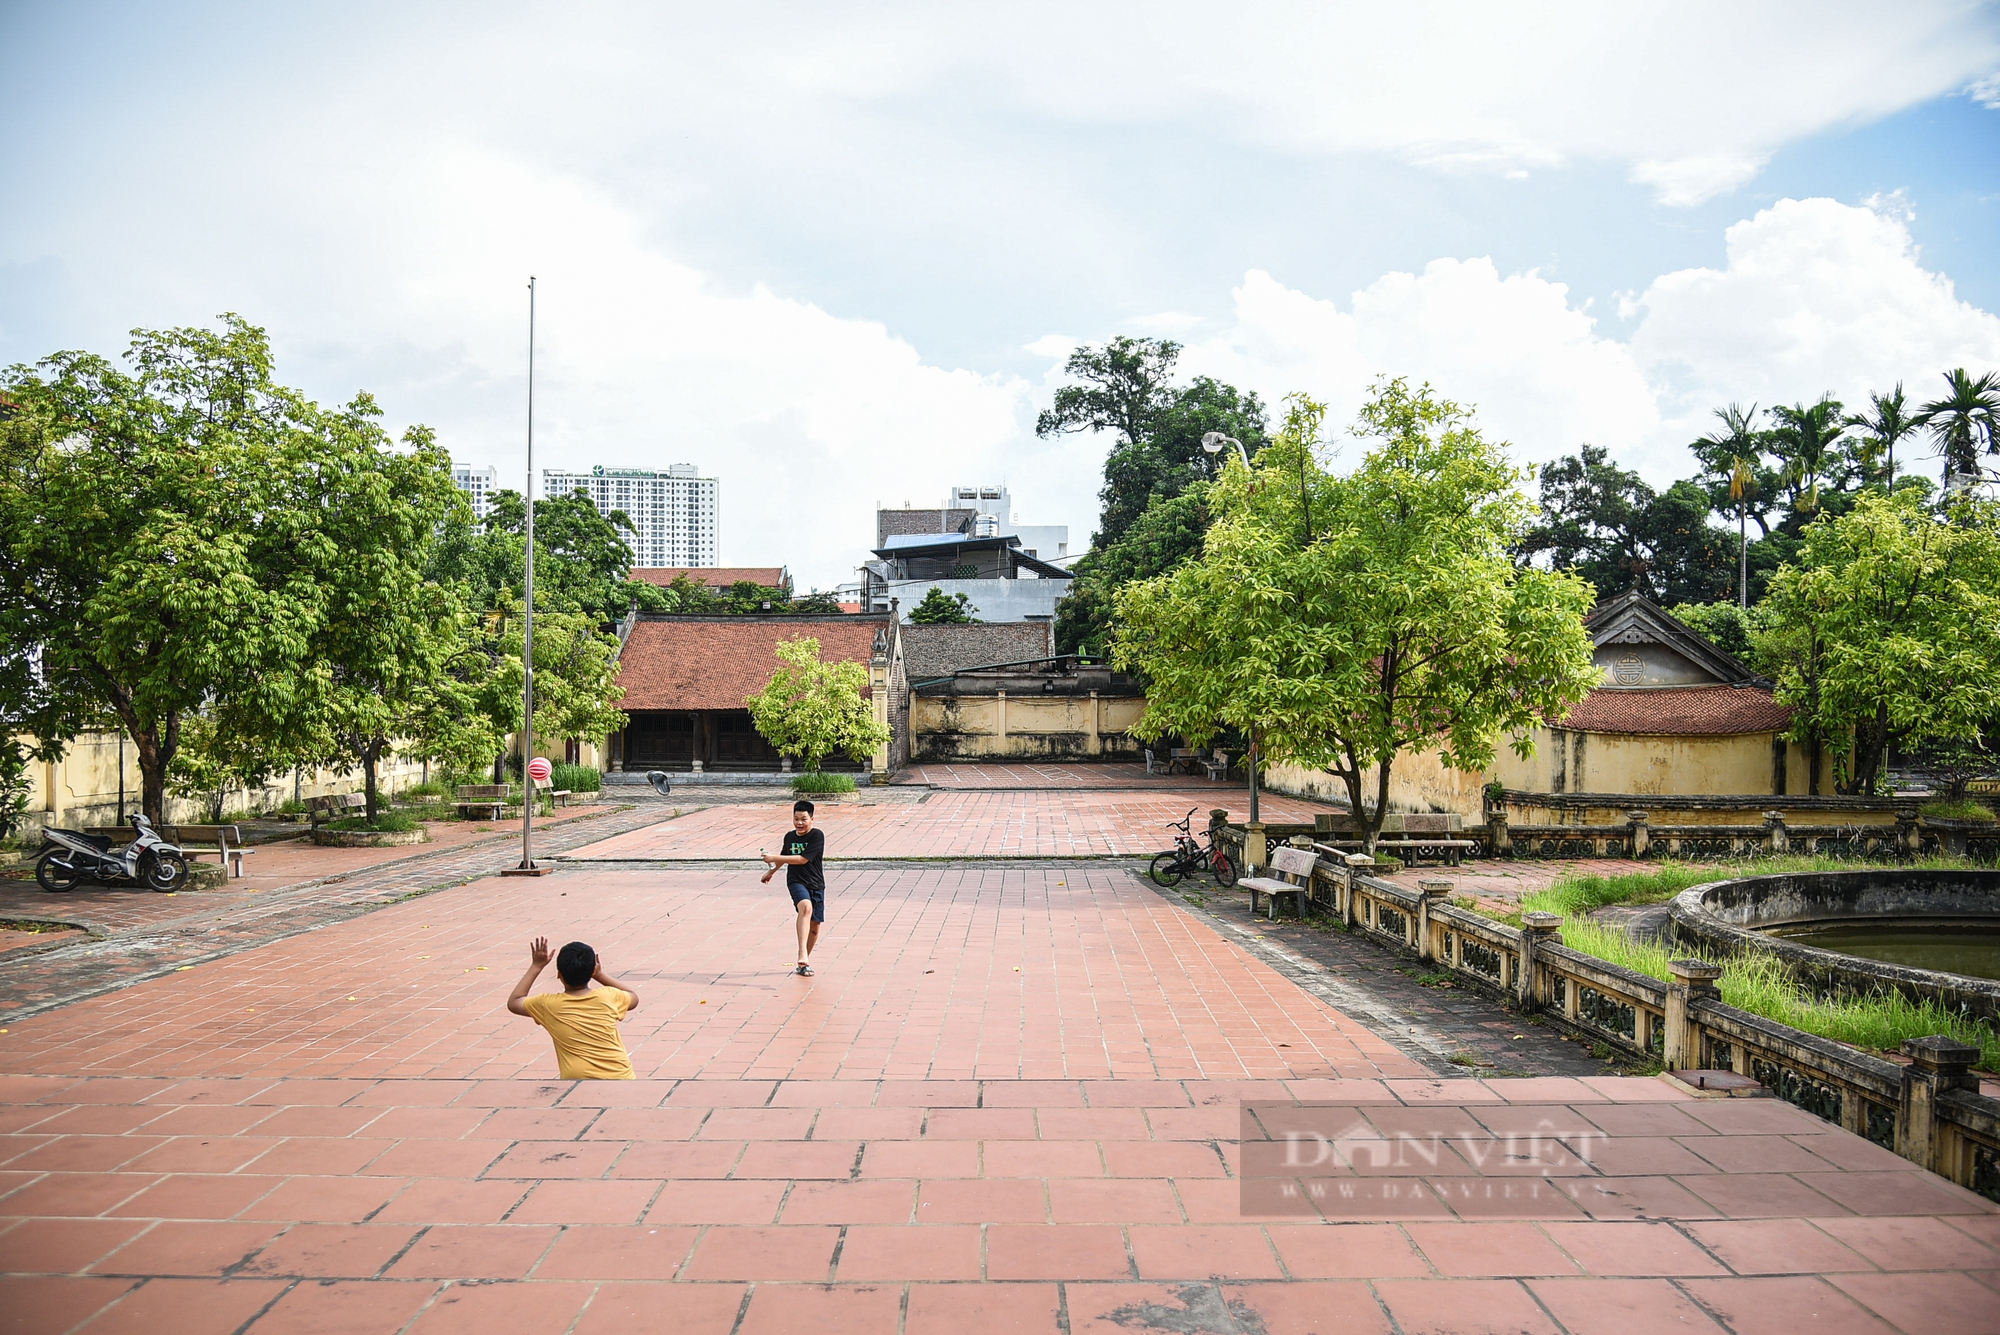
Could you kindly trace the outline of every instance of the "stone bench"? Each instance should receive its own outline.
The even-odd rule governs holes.
[[[1286,895],[1295,896],[1298,914],[1303,916],[1310,894],[1310,883],[1319,857],[1314,851],[1281,846],[1271,850],[1271,869],[1283,877],[1247,877],[1237,883],[1250,892],[1250,908],[1253,915],[1258,911],[1260,896],[1268,896],[1270,901],[1268,916],[1275,921],[1279,899]]]
[[[178,825],[171,828],[173,840],[188,857],[212,855],[238,879],[243,875],[242,860],[256,851],[244,846],[239,826],[230,825]]]
[[[312,797],[306,799],[305,803],[312,831],[316,834],[323,820],[337,819],[348,812],[366,809],[366,797],[360,793],[346,793]]]
[[[499,820],[510,791],[506,784],[460,786],[456,789],[455,796],[458,813],[462,819],[480,819]]]
[[[555,806],[565,806],[574,795],[573,790],[556,790],[552,788],[552,780],[548,779],[532,779],[535,796],[550,798]]]

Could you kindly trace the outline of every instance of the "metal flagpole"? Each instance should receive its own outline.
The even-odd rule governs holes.
[[[511,872],[517,875],[540,875],[550,869],[535,866],[532,853],[534,786],[529,769],[533,756],[533,607],[534,550],[533,378],[536,279],[531,275],[529,282],[529,323],[527,417],[527,465],[524,497],[526,504],[526,544],[524,572],[524,719],[520,735],[523,789],[523,850],[521,864]]]

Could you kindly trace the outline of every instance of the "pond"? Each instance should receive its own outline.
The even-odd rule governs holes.
[[[2000,920],[1950,921],[1936,920],[1844,921],[1768,927],[1765,931],[1808,946],[1902,966],[2000,980]]]

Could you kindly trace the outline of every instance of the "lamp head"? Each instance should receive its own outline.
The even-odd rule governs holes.
[[[1206,452],[1212,455],[1220,453],[1230,439],[1224,433],[1217,431],[1211,431],[1204,434],[1200,442],[1201,448]]]

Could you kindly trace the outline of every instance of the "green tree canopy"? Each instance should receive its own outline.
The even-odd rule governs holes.
[[[1769,628],[1756,636],[1757,651],[1775,669],[1778,699],[1796,709],[1792,736],[1813,750],[1831,754],[1838,791],[1872,793],[1891,748],[1919,748],[1934,741],[1977,737],[2000,724],[2000,509],[1967,496],[1954,503],[1949,519],[1931,513],[1918,492],[1862,493],[1850,513],[1809,525],[1797,565],[1778,572],[1767,600]]]
[[[335,593],[323,575],[339,562],[341,536],[325,527],[326,458],[346,454],[346,421],[374,412],[365,395],[343,412],[328,413],[275,381],[265,332],[226,314],[219,332],[196,328],[134,332],[125,371],[88,352],[65,352],[6,372],[6,388],[17,409],[0,426],[0,724],[33,736],[44,755],[56,754],[80,732],[114,720],[131,735],[141,771],[141,807],[159,822],[184,718],[200,708],[226,706],[264,727],[299,714],[301,672]]]
[[[1113,598],[1122,580],[1161,573],[1171,565],[1147,565],[1148,558],[1179,560],[1194,548],[1188,543],[1161,545],[1160,531],[1183,528],[1190,515],[1205,516],[1205,510],[1180,507],[1173,518],[1153,525],[1154,533],[1113,554],[1153,507],[1174,501],[1194,485],[1214,479],[1223,461],[1201,449],[1202,436],[1214,431],[1238,439],[1253,456],[1267,441],[1266,411],[1257,396],[1202,376],[1178,388],[1171,381],[1181,346],[1171,341],[1118,337],[1101,347],[1081,346],[1070,355],[1065,370],[1082,383],[1059,388],[1051,407],[1037,417],[1037,434],[1043,437],[1077,431],[1117,433],[1104,466],[1100,521],[1090,549],[1073,567],[1075,578],[1058,609],[1055,631],[1058,650],[1071,653],[1086,645],[1102,646],[1110,638]]]
[[[1573,570],[1592,585],[1600,599],[1637,589],[1662,602],[1701,602],[1729,593],[1733,564],[1725,534],[1708,524],[1710,498],[1692,481],[1682,480],[1660,494],[1633,472],[1610,462],[1605,448],[1585,444],[1577,455],[1559,458],[1540,469],[1540,521],[1523,534],[1517,550],[1529,560],[1545,554],[1552,568]]]
[[[1924,405],[1918,419],[1931,433],[1944,460],[1944,478],[1949,490],[1955,477],[1975,479],[1980,476],[1980,453],[2000,453],[2000,376],[1990,372],[1974,377],[1961,367],[1945,372],[1946,394]]]
[[[780,666],[763,691],[745,698],[758,732],[783,755],[805,760],[807,772],[817,772],[824,757],[838,751],[863,764],[891,737],[888,729],[877,722],[868,695],[868,665],[852,661],[822,662],[820,642],[814,637],[800,636],[780,642],[775,649]]]
[[[911,624],[967,624],[975,620],[969,610],[971,598],[963,592],[946,596],[941,587],[933,585],[925,596],[907,615]]]
[[[1483,440],[1468,411],[1397,378],[1378,383],[1355,430],[1374,443],[1353,475],[1336,478],[1314,455],[1323,408],[1298,398],[1281,432],[1249,470],[1234,461],[1208,495],[1216,514],[1200,556],[1163,575],[1125,586],[1116,600],[1123,631],[1113,650],[1116,662],[1149,678],[1148,710],[1135,731],[1150,739],[1172,732],[1200,744],[1225,727],[1256,731],[1264,760],[1287,760],[1340,777],[1372,849],[1387,807],[1393,764],[1403,751],[1436,748],[1447,765],[1474,770],[1488,766],[1502,737],[1527,754],[1532,726],[1578,702],[1599,679],[1582,618],[1592,602],[1590,587],[1572,575],[1518,566],[1509,556],[1533,512],[1501,447]]]

